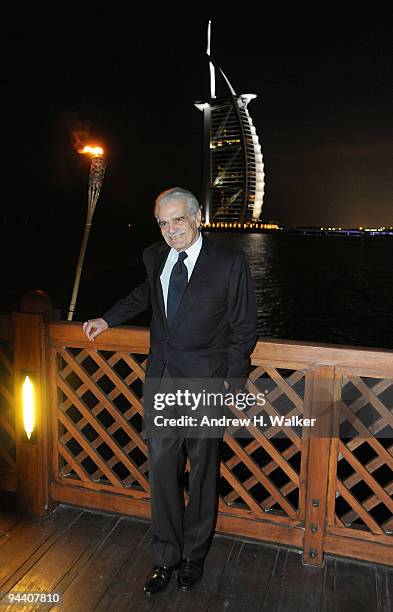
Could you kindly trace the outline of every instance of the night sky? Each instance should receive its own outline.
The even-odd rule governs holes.
[[[341,15],[308,15],[308,19],[283,11],[276,16],[217,12],[208,14],[199,9],[156,13],[153,8],[140,18],[132,14],[132,5],[116,2],[97,5],[91,2],[58,4],[52,14],[32,4],[25,9],[20,32],[23,53],[11,57],[7,65],[9,103],[18,110],[24,133],[23,160],[27,181],[13,193],[11,208],[2,215],[22,220],[77,221],[84,219],[89,161],[72,147],[72,132],[81,131],[106,148],[108,161],[107,173],[96,213],[96,224],[149,223],[154,195],[175,184],[201,194],[202,114],[192,104],[208,96],[208,71],[205,53],[207,19],[212,18],[212,52],[238,93],[256,93],[259,97],[248,105],[261,142],[267,182],[262,220],[291,225],[375,226],[393,224],[392,203],[393,186],[392,47],[391,14],[357,13],[344,19]],[[223,82],[219,80],[217,93],[225,93]]]

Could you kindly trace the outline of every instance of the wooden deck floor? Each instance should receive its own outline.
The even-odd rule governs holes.
[[[149,523],[115,515],[87,512],[73,507],[59,506],[50,517],[39,519],[17,516],[11,507],[0,510],[0,589],[3,599],[0,604],[0,610],[41,610],[48,609],[75,612],[114,610],[141,611],[234,611],[310,611],[367,612],[391,610],[393,595],[393,569],[326,556],[323,568],[303,566],[300,553],[279,547],[219,536],[215,536],[205,567],[203,580],[189,593],[178,592],[174,575],[166,592],[149,600],[141,594],[145,576],[153,564]],[[19,606],[7,604],[7,592],[37,592],[60,593],[61,600],[57,606],[40,604]]]

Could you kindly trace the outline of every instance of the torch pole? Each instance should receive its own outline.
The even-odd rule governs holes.
[[[79,287],[82,270],[84,261],[85,254],[89,236],[92,223],[87,220],[85,224],[83,236],[80,251],[76,268],[76,270],[73,289],[67,320],[70,321],[72,320],[76,303]]]
[[[82,241],[76,269],[75,277],[72,295],[68,313],[67,320],[72,321],[76,304],[79,287],[87,245],[91,228],[95,209],[105,173],[106,165],[106,159],[100,155],[92,157],[90,171],[88,195],[88,207],[87,214]]]

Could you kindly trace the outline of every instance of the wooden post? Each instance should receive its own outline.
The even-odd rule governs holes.
[[[49,463],[48,459],[49,447],[49,422],[46,374],[47,368],[47,327],[43,322],[44,318],[42,314],[30,313],[13,313],[14,328],[15,406],[17,482],[17,490],[20,504],[27,511],[35,515],[47,515],[51,509],[51,505],[49,497]],[[35,426],[30,441],[24,431],[22,402],[22,387],[27,374],[34,385],[36,413]]]
[[[323,545],[325,530],[329,467],[329,458],[331,442],[333,408],[334,366],[319,365],[318,367],[309,371],[311,387],[308,400],[305,404],[305,417],[317,418],[315,424],[304,434],[309,436],[309,451],[307,473],[307,484],[303,560],[304,564],[317,565],[323,565]]]

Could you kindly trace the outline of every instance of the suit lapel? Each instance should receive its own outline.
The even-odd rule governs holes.
[[[170,250],[169,246],[165,242],[159,249],[157,261],[154,276],[155,274],[155,283],[156,295],[158,306],[158,311],[162,321],[164,327],[167,327],[167,322],[161,282],[160,279],[166,260]]]

